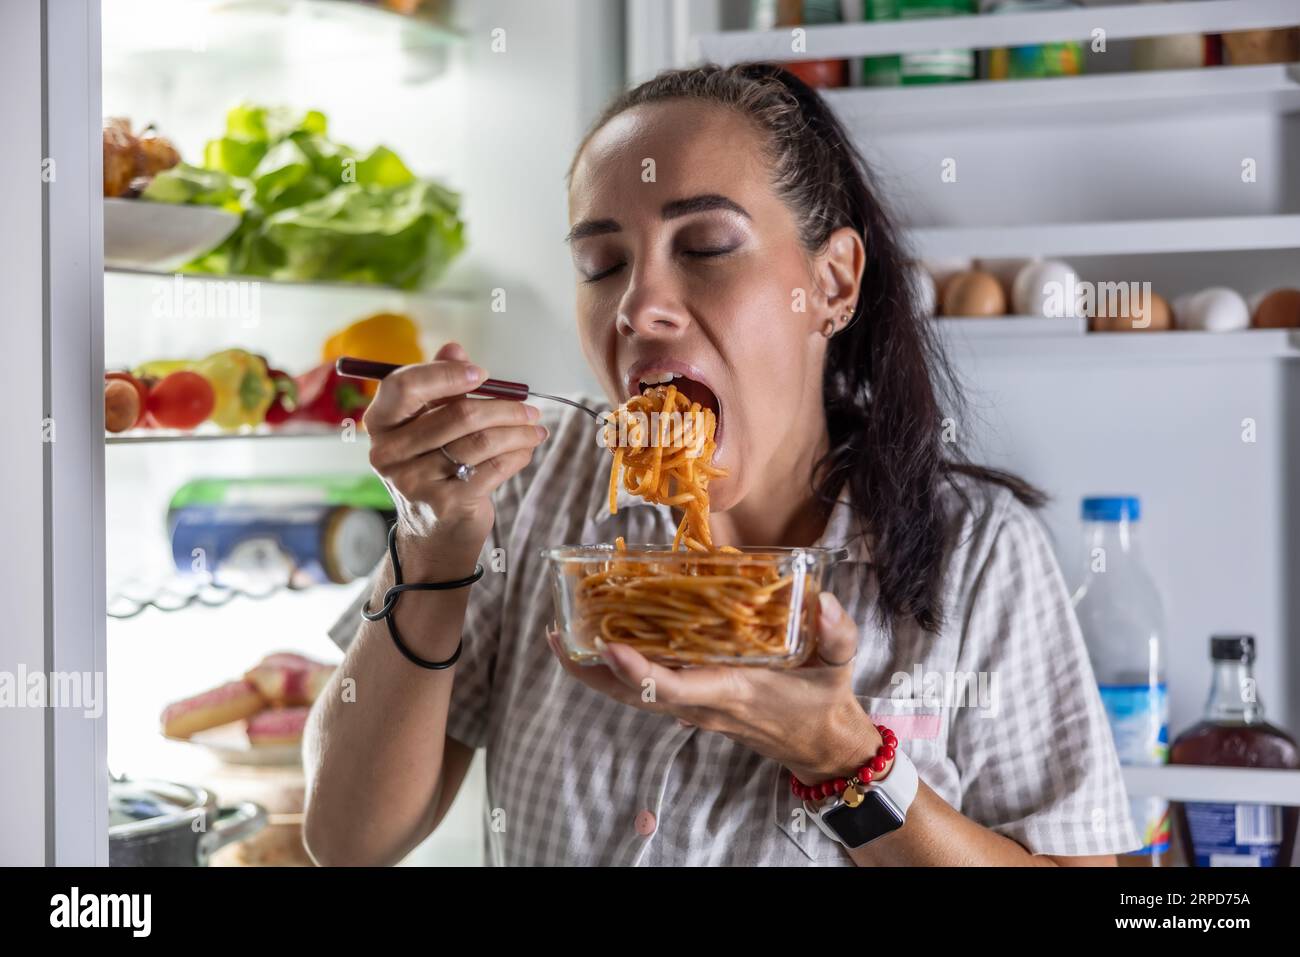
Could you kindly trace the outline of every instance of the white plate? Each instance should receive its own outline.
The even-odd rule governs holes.
[[[199,732],[187,739],[165,736],[171,740],[198,746],[206,750],[219,760],[227,764],[250,766],[295,766],[301,764],[301,746],[297,744],[253,747],[248,740],[244,721],[237,721],[229,724]]]
[[[218,245],[233,233],[241,221],[238,215],[215,207],[166,203],[137,199],[105,198],[104,203],[104,259],[106,267],[163,271],[175,270]]]

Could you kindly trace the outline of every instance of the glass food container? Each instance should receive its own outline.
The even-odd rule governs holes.
[[[629,644],[653,661],[677,667],[732,665],[789,668],[800,665],[813,649],[817,597],[833,564],[847,557],[847,551],[818,548],[748,548],[725,552],[674,551],[668,545],[630,545],[621,551],[610,545],[555,547],[542,551],[550,570],[562,646],[572,660],[584,665],[600,663],[596,639]]]

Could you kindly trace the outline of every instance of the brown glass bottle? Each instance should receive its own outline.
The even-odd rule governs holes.
[[[1252,636],[1215,636],[1210,639],[1213,674],[1205,719],[1178,736],[1170,751],[1170,764],[1207,766],[1300,769],[1300,748],[1286,732],[1266,722],[1253,677],[1254,643]],[[1175,821],[1186,862],[1192,866],[1287,866],[1291,863],[1300,809],[1294,806],[1189,802],[1175,806]]]

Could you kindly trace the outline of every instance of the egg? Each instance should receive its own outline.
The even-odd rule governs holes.
[[[919,314],[925,317],[932,317],[936,314],[937,298],[937,291],[935,283],[929,271],[919,262],[912,262],[908,268],[908,278],[911,283],[915,300]]]
[[[1001,285],[993,274],[976,270],[971,270],[953,275],[944,286],[942,294],[942,315],[953,317],[984,317],[1004,315],[1006,311],[1006,298]]]
[[[1203,36],[1198,33],[1190,33],[1138,38],[1133,45],[1133,64],[1135,69],[1151,71],[1200,68],[1206,65],[1206,44]]]
[[[1067,264],[1059,260],[1032,261],[1017,273],[1012,288],[1012,304],[1015,314],[1041,318],[1058,318],[1074,316],[1076,312],[1076,301],[1079,279],[1077,273]]]
[[[1122,303],[1112,316],[1106,302],[1099,303],[1096,312],[1089,322],[1089,327],[1092,331],[1103,332],[1138,331],[1166,331],[1172,329],[1172,314],[1168,302],[1159,294],[1151,292],[1149,304],[1143,302],[1141,294],[1129,300],[1127,309]],[[1135,316],[1142,325],[1134,325]]]
[[[958,273],[968,271],[975,267],[971,258],[956,257],[950,257],[942,259],[923,260],[923,266],[933,279],[936,290],[942,290],[949,279]]]
[[[1235,66],[1293,62],[1300,58],[1300,28],[1262,29],[1224,33],[1222,37],[1225,63]]]
[[[1300,327],[1300,289],[1288,288],[1281,288],[1272,291],[1263,296],[1255,307],[1251,324],[1257,328],[1289,328]]]
[[[1024,267],[1032,263],[1041,262],[1039,258],[1023,258],[976,259],[972,267],[992,274],[997,278],[1003,287],[1008,303],[1012,303],[1012,292],[1015,278]]]
[[[1250,323],[1249,309],[1243,297],[1234,290],[1226,287],[1213,287],[1179,297],[1172,303],[1175,321],[1180,329],[1216,332],[1227,332],[1248,328]]]

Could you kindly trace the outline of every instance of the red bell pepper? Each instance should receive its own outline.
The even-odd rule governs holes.
[[[292,415],[293,421],[311,421],[337,425],[348,419],[359,420],[370,400],[360,387],[356,380],[341,376],[336,372],[334,362],[330,361],[296,377],[298,408]]]
[[[265,416],[265,422],[270,425],[277,425],[292,418],[299,406],[297,384],[293,377],[283,370],[270,368],[268,363],[268,372],[275,390],[275,394]]]

